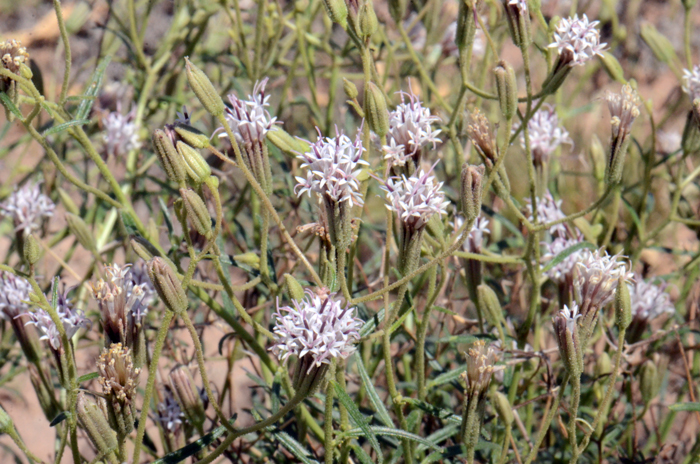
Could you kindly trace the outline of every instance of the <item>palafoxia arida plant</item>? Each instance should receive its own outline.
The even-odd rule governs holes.
[[[0,402],[1,462],[58,463],[485,463],[700,463],[700,245],[700,55],[696,1],[418,0],[239,0],[172,2],[119,1],[65,6],[56,0],[41,28],[57,25],[55,36],[8,32],[3,15],[36,8],[0,2],[0,98],[6,119],[0,127],[2,262],[0,266]],[[46,431],[31,433],[45,417]]]

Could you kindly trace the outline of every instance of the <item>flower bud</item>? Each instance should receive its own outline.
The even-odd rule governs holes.
[[[502,316],[502,309],[497,296],[491,287],[485,284],[482,284],[477,287],[479,305],[482,313],[490,325],[495,327],[499,325]]]
[[[505,10],[509,28],[514,44],[519,47],[528,47],[531,41],[530,22],[528,7],[522,8],[523,3],[519,1],[514,4],[509,0],[503,0]]]
[[[41,246],[38,241],[38,239],[32,234],[28,234],[24,239],[23,250],[23,254],[25,261],[31,265],[33,265],[37,263],[41,256]]]
[[[461,174],[461,201],[462,211],[468,222],[475,220],[479,215],[481,211],[482,197],[482,183],[485,170],[484,165],[475,166],[464,163]]]
[[[407,0],[388,0],[389,10],[393,20],[398,24],[402,21],[405,15],[407,6]]]
[[[70,213],[66,213],[65,216],[69,230],[76,238],[79,243],[87,250],[93,253],[97,253],[96,245],[91,232],[88,226],[81,217]]]
[[[148,273],[153,285],[162,301],[163,301],[168,309],[176,313],[182,313],[187,310],[188,306],[187,296],[176,274],[162,258],[158,257],[154,257],[148,263]]]
[[[0,434],[9,433],[13,431],[14,427],[13,421],[1,405],[0,406]]]
[[[619,331],[625,330],[630,326],[632,319],[632,312],[629,288],[622,274],[619,278],[615,295],[615,300],[614,307],[615,305],[616,324]]]
[[[347,26],[347,22],[348,10],[344,0],[323,0],[324,5],[327,13],[330,18],[333,22],[338,23],[344,30]]]
[[[96,404],[87,398],[85,392],[79,392],[77,400],[76,408],[79,424],[87,434],[89,439],[97,449],[100,454],[106,456],[116,451],[118,446],[116,432],[112,430],[104,413]]]
[[[170,180],[179,184],[184,182],[186,178],[186,169],[183,160],[173,145],[171,140],[164,131],[157,129],[153,134],[152,140],[155,152],[159,160],[161,165],[166,172]]]
[[[659,385],[658,378],[658,371],[655,363],[651,360],[647,360],[642,366],[640,370],[640,389],[643,401],[645,405],[648,405],[657,394]]]
[[[183,125],[177,124],[174,128],[175,132],[189,145],[194,148],[199,149],[207,148],[211,146],[209,138],[207,135],[202,133],[191,127]]]
[[[687,115],[682,137],[681,147],[685,155],[700,152],[700,119],[697,118],[694,111],[689,111]]]
[[[223,101],[214,86],[204,72],[190,62],[188,57],[185,57],[187,78],[190,86],[197,97],[206,110],[213,116],[217,117],[223,115],[225,108]]]
[[[198,150],[181,141],[178,141],[176,149],[183,159],[186,170],[190,178],[198,185],[207,180],[211,175],[211,168]]]
[[[136,237],[131,239],[130,243],[131,243],[132,248],[137,255],[145,261],[149,261],[155,255],[152,251],[148,249],[150,244],[140,237]]]
[[[285,288],[288,296],[291,300],[300,301],[304,300],[304,292],[303,288],[299,283],[292,275],[288,274],[284,274],[283,279],[284,277]]]
[[[282,151],[291,155],[296,156],[300,153],[304,153],[310,150],[309,144],[302,140],[292,136],[281,128],[277,128],[276,130],[267,132],[267,140]]]
[[[380,137],[385,137],[389,130],[389,115],[386,100],[381,90],[373,82],[369,82],[365,88],[364,97],[364,113],[371,130]]]
[[[357,97],[359,93],[355,84],[345,78],[343,78],[343,84],[345,93],[348,98],[352,100],[356,98],[358,98]]]
[[[65,190],[59,187],[56,189],[59,195],[62,204],[63,204],[67,211],[73,214],[79,214],[79,210],[76,204]]]
[[[493,394],[492,401],[493,405],[500,419],[507,425],[511,425],[514,420],[514,416],[512,407],[506,395],[498,391]]]
[[[180,365],[172,370],[169,375],[169,380],[173,395],[189,421],[198,429],[204,422],[206,417],[203,403],[201,397],[192,377],[187,367]]]
[[[509,120],[513,118],[517,109],[518,102],[516,77],[513,69],[506,61],[500,61],[494,69],[494,74],[496,81],[497,92],[501,111],[506,119]]]
[[[597,378],[612,373],[612,364],[610,356],[607,352],[602,352],[597,358],[594,367],[594,376]]]
[[[378,27],[378,20],[371,0],[364,0],[358,11],[358,33],[362,39],[366,39],[375,33]]]
[[[188,188],[186,189],[180,189],[181,195],[188,219],[199,233],[209,239],[211,239],[212,232],[211,225],[211,218],[208,210],[204,202],[198,194],[193,190]]]
[[[675,52],[674,47],[670,40],[658,31],[654,25],[648,22],[645,22],[641,25],[639,33],[642,39],[650,48],[652,52],[658,60],[669,66],[674,66],[677,60],[677,56]]]

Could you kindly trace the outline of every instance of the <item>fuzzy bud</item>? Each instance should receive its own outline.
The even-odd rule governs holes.
[[[162,258],[155,257],[148,262],[148,273],[153,285],[162,301],[163,301],[168,309],[178,314],[182,313],[187,310],[188,304],[187,296],[176,274]]]
[[[346,96],[351,100],[356,99],[359,94],[356,85],[347,79],[343,77],[343,85]]]
[[[491,287],[485,284],[482,284],[477,287],[478,298],[478,302],[481,309],[481,312],[491,326],[497,326],[500,322],[502,313],[502,309],[497,296]]]
[[[640,389],[643,401],[645,405],[648,405],[658,392],[658,371],[655,363],[651,360],[647,360],[642,366],[639,373],[640,381]]]
[[[96,246],[91,232],[88,226],[82,218],[76,215],[70,213],[66,213],[65,216],[69,230],[76,238],[79,243],[87,250],[93,253],[97,252]]]
[[[497,92],[501,111],[506,119],[509,120],[513,118],[517,109],[518,102],[516,77],[513,69],[506,61],[500,61],[493,71],[496,81]]]
[[[402,21],[405,15],[407,6],[407,0],[389,0],[388,2],[389,6],[389,10],[393,20],[398,24]]]
[[[310,147],[308,143],[292,136],[281,128],[277,128],[276,130],[267,132],[267,140],[282,151],[288,154],[295,156],[299,153],[303,153],[309,151]]]
[[[190,178],[198,185],[206,181],[211,175],[211,169],[210,167],[199,151],[184,142],[178,141],[176,149],[184,161],[185,167]]]
[[[1,405],[0,406],[0,434],[8,433],[13,431],[14,427],[13,421]]]
[[[507,425],[511,425],[514,420],[514,416],[512,407],[506,395],[500,392],[496,392],[493,394],[492,401],[493,405],[500,419]]]
[[[384,137],[389,131],[389,115],[386,100],[381,90],[373,82],[369,82],[365,88],[364,97],[364,110],[365,116],[371,130],[380,137]]]
[[[612,373],[612,364],[610,356],[607,352],[602,352],[597,358],[594,367],[594,374],[596,378]]]
[[[291,300],[300,301],[304,299],[304,292],[303,288],[299,283],[292,275],[288,274],[283,275],[286,290],[288,296]]]
[[[183,202],[188,218],[197,231],[202,235],[210,239],[212,234],[211,223],[211,218],[205,203],[197,193],[193,190],[188,188],[189,189],[180,189],[180,191]]]
[[[25,261],[31,265],[33,265],[37,263],[41,256],[41,246],[36,238],[32,233],[24,238],[23,250],[23,254]]]
[[[73,214],[79,214],[79,209],[68,193],[62,188],[58,187],[57,190],[59,196],[62,204],[63,204],[67,211]]]
[[[621,331],[625,330],[630,326],[632,319],[632,311],[630,293],[629,288],[624,278],[626,276],[622,275],[619,278],[615,295],[615,304],[614,302],[617,329]]]
[[[177,124],[174,129],[178,136],[179,136],[189,145],[197,149],[202,149],[207,148],[211,146],[209,138],[207,135],[202,133],[191,127]]]
[[[202,70],[191,63],[188,57],[185,57],[187,78],[190,86],[197,97],[206,110],[213,116],[217,117],[224,114],[225,106],[223,101],[210,80]]]
[[[180,365],[172,370],[169,375],[169,380],[173,395],[189,421],[196,427],[200,427],[204,422],[206,418],[204,405],[202,399],[191,375],[187,367]]]
[[[503,0],[503,3],[512,39],[515,45],[522,48],[528,47],[531,41],[530,21],[528,8],[526,0]]]
[[[154,254],[151,250],[148,249],[150,243],[145,242],[143,238],[137,237],[131,239],[131,244],[132,248],[137,255],[144,260],[148,261],[153,258]]]
[[[465,164],[462,169],[461,176],[461,195],[462,211],[468,222],[475,220],[479,215],[481,210],[482,196],[482,184],[485,168],[482,164],[478,166]]]
[[[324,5],[327,13],[330,18],[333,22],[338,23],[344,30],[347,26],[347,21],[348,11],[347,6],[344,0],[323,0]]]
[[[375,33],[378,27],[378,20],[371,0],[364,0],[358,11],[358,35],[365,40]]]
[[[116,432],[112,430],[104,413],[96,404],[87,398],[85,392],[79,392],[77,400],[76,408],[79,424],[87,434],[89,439],[97,449],[100,454],[106,456],[116,451],[118,446]]]
[[[184,182],[186,178],[186,169],[183,161],[174,146],[169,136],[163,131],[159,129],[154,131],[152,140],[155,152],[162,166],[170,180],[179,184]]]

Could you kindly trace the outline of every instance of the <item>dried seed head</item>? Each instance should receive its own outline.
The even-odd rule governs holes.
[[[491,346],[486,346],[484,340],[478,338],[468,350],[466,354],[466,371],[462,377],[466,384],[466,389],[465,394],[471,398],[481,398],[486,393],[496,366],[497,356]]]
[[[0,43],[0,58],[3,68],[6,69],[12,73],[19,75],[21,65],[28,63],[29,59],[29,55],[19,40],[10,39]],[[1,77],[0,80],[0,91],[6,92],[14,82],[11,78]]]
[[[482,157],[488,168],[493,167],[498,157],[497,142],[496,144],[495,135],[488,120],[478,108],[471,113],[467,127],[467,134],[477,151]]]
[[[579,311],[578,305],[574,302],[571,307],[565,306],[552,320],[559,349],[562,360],[568,372],[572,375],[580,375],[583,369],[583,349],[580,340],[577,320],[583,316]]]
[[[611,122],[612,129],[611,146],[607,167],[606,177],[608,184],[616,184],[620,182],[622,175],[632,122],[639,116],[640,112],[638,107],[641,103],[637,94],[629,84],[625,84],[619,94],[608,93],[605,97],[612,117]]]
[[[105,395],[109,401],[116,401],[122,404],[130,404],[135,396],[138,385],[138,378],[140,373],[140,369],[134,367],[130,350],[119,343],[111,344],[110,348],[104,348],[97,362],[97,367],[100,374],[99,381]]]

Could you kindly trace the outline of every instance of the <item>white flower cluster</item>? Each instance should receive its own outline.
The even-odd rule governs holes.
[[[83,311],[75,308],[65,293],[58,292],[57,312],[68,338],[71,339],[80,328],[89,328],[91,325],[90,321],[85,316]],[[29,316],[30,320],[25,323],[25,325],[33,324],[44,334],[39,339],[48,340],[51,347],[55,350],[59,350],[62,346],[59,331],[47,311],[40,309],[36,311],[23,313]]]
[[[537,204],[537,220],[541,223],[548,223],[565,218],[566,216],[561,209],[562,200],[554,200],[554,199],[550,192],[546,192],[543,197],[538,199]],[[549,231],[552,236],[557,236],[562,237],[566,236],[567,230],[565,223],[560,223],[549,228]],[[533,221],[534,218],[532,206],[530,198],[526,198],[525,201],[528,214],[528,220]]]
[[[293,301],[293,306],[278,307],[274,331],[276,342],[271,349],[281,361],[286,362],[290,356],[295,356],[299,359],[310,357],[309,373],[313,367],[319,367],[323,364],[330,364],[332,359],[340,357],[344,359],[352,355],[356,348],[355,343],[360,339],[359,330],[364,322],[355,317],[356,308],[344,306],[335,297],[335,293],[323,297],[307,289],[305,298],[300,301]]]
[[[354,142],[347,136],[341,132],[339,133],[336,126],[336,137],[323,139],[319,129],[319,136],[316,142],[311,143],[311,151],[298,155],[299,159],[303,161],[302,167],[307,169],[307,177],[295,177],[298,183],[295,190],[299,197],[306,192],[315,192],[320,195],[327,196],[337,202],[347,201],[351,205],[364,205],[358,178],[361,169],[357,169],[362,165],[369,165],[366,161],[361,158],[364,150],[361,138],[361,127],[358,131]]]
[[[0,204],[0,211],[5,217],[12,218],[15,227],[15,231],[23,231],[27,235],[40,228],[42,219],[52,216],[55,208],[54,203],[45,195],[41,193],[39,184],[33,184],[28,182],[23,186],[12,193],[4,202]]]
[[[695,65],[692,70],[684,69],[683,72],[683,83],[682,88],[685,93],[693,100],[700,98],[700,65]]]
[[[665,292],[666,284],[658,285],[651,282],[646,282],[637,274],[634,284],[630,285],[629,284],[632,310],[633,316],[641,319],[650,320],[654,319],[665,313],[671,314],[675,313],[675,308],[670,299],[669,293]]]
[[[574,145],[567,130],[561,126],[557,115],[552,105],[543,105],[543,109],[538,110],[529,121],[527,126],[528,130],[531,150],[535,157],[544,159],[546,161],[557,148],[562,144]],[[525,149],[525,143],[524,134],[521,134],[520,141],[522,148]]]
[[[404,176],[399,180],[392,178],[382,187],[387,193],[388,204],[387,208],[395,212],[403,224],[414,230],[424,227],[434,214],[446,214],[446,208],[450,201],[445,201],[445,196],[441,189],[443,184],[437,181],[431,173],[432,168],[426,173],[421,169],[420,173],[408,178]]]
[[[442,130],[433,130],[432,123],[440,120],[439,117],[431,115],[430,109],[422,106],[420,99],[412,93],[401,92],[401,102],[394,111],[389,112],[389,128],[388,139],[389,145],[384,146],[385,157],[392,166],[404,166],[408,160],[419,152],[424,146],[432,143],[434,149],[436,143],[441,141],[437,136]],[[407,95],[408,101],[404,100]]]
[[[105,154],[108,156],[122,157],[127,155],[130,151],[138,149],[141,145],[138,133],[139,128],[134,121],[135,115],[135,109],[124,115],[117,111],[111,112],[101,120],[105,131],[104,138],[105,143]]]
[[[573,274],[577,262],[582,259],[582,255],[588,251],[584,249],[572,253],[566,257],[560,262],[544,273],[546,277],[556,283],[565,283]],[[582,242],[581,237],[573,238],[560,237],[556,237],[549,243],[543,241],[545,251],[541,258],[545,262],[549,262],[562,252],[567,249]]]
[[[554,36],[554,42],[548,46],[552,48],[557,48],[560,55],[566,50],[571,56],[571,60],[567,62],[571,67],[583,65],[595,55],[601,55],[606,45],[605,43],[600,43],[600,33],[596,26],[598,21],[589,21],[585,14],[580,19],[577,14],[572,18],[561,19],[556,28]]]
[[[8,272],[0,272],[0,318],[10,321],[28,310],[28,305],[24,302],[29,300],[29,295],[32,288],[29,282],[25,279]]]
[[[277,118],[271,116],[265,107],[269,106],[269,101],[270,96],[265,94],[265,88],[268,81],[268,77],[255,84],[252,95],[247,96],[249,100],[241,100],[236,94],[229,94],[228,97],[231,107],[225,109],[225,116],[237,141],[248,148],[252,147],[263,142],[268,132],[273,129]],[[219,137],[227,137],[227,133],[222,133]]]
[[[594,307],[600,309],[612,301],[621,276],[626,281],[632,281],[633,273],[629,272],[626,263],[619,260],[620,255],[609,256],[605,251],[597,250],[592,252],[588,251],[582,253],[580,258],[575,267],[574,288],[578,302],[587,308]]]

